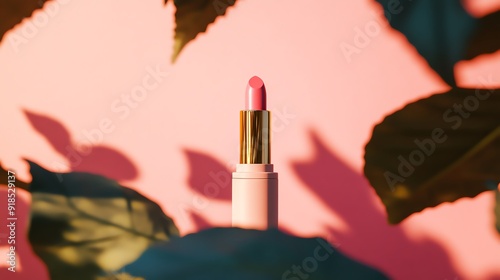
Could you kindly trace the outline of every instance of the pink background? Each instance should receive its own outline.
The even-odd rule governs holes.
[[[500,239],[493,226],[493,193],[484,193],[473,199],[463,199],[415,214],[397,226],[388,226],[381,203],[362,175],[364,146],[369,139],[373,126],[389,113],[409,102],[436,92],[445,91],[447,87],[399,33],[389,28],[380,16],[381,8],[372,1],[292,1],[288,0],[258,1],[241,0],[203,34],[185,48],[174,65],[170,63],[174,25],[173,4],[162,7],[163,1],[96,1],[65,0],[56,2],[59,8],[44,22],[41,14],[34,33],[26,33],[33,19],[26,20],[6,35],[0,46],[1,138],[0,153],[3,166],[17,170],[19,179],[30,180],[27,164],[21,158],[28,158],[53,171],[88,171],[110,176],[154,199],[174,218],[183,235],[211,225],[230,225],[230,187],[224,182],[238,157],[238,111],[244,107],[243,95],[247,80],[257,74],[266,82],[269,108],[274,112],[273,161],[280,175],[280,226],[296,235],[325,237],[346,253],[378,268],[397,279],[500,279]],[[23,231],[27,228],[30,196],[25,192],[18,203],[21,227],[18,232],[19,272],[9,273],[2,257],[0,275],[2,279],[48,279],[44,266],[31,252]],[[461,86],[500,86],[500,57],[498,53],[457,64],[457,80]],[[137,101],[126,105],[120,95],[129,95],[150,78],[149,69],[158,68],[169,73]],[[345,56],[340,47],[344,43],[356,47],[355,35],[368,26],[376,27],[357,53]],[[471,1],[466,4],[474,15],[483,15],[500,7],[496,0]],[[99,130],[102,137],[88,139],[84,133]],[[6,248],[6,236],[0,236],[2,256]],[[58,129],[44,118],[48,117],[62,124]],[[20,36],[27,39],[15,45],[12,40]],[[6,191],[1,189],[0,198],[6,202]],[[68,149],[78,154],[67,158]],[[5,210],[2,206],[1,217],[5,221]]]

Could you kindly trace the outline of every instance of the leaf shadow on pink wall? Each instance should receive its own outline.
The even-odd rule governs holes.
[[[196,231],[199,231],[207,229],[214,227],[213,225],[200,214],[194,211],[190,210],[188,210],[187,215],[188,213],[189,217],[195,225],[196,227]]]
[[[209,199],[225,201],[230,201],[232,193],[231,192],[231,171],[222,163],[210,155],[203,152],[185,148],[184,153],[188,160],[190,171],[188,179],[188,184],[191,189]]]
[[[102,175],[118,181],[135,179],[138,175],[138,171],[133,162],[125,155],[121,152],[113,148],[101,145],[87,145],[83,151],[82,147],[73,142],[71,135],[62,123],[50,117],[25,110],[24,112],[32,127],[45,138],[55,151],[66,158],[67,162],[57,164],[56,168],[61,168],[61,166],[68,166],[72,171],[87,172]],[[93,133],[103,133],[99,131]]]
[[[0,279],[8,279],[12,280],[21,279],[49,279],[44,263],[36,257],[34,255],[29,242],[25,233],[26,229],[28,226],[30,207],[27,201],[19,195],[20,190],[17,188],[16,206],[16,227],[15,244],[8,244],[8,231],[4,229],[0,230],[0,245],[5,246],[15,246],[16,260],[17,268],[15,273],[9,271],[7,265],[7,257],[2,254],[2,265],[0,265]],[[0,188],[0,200],[7,202],[7,188]],[[2,221],[6,221],[7,217],[7,207],[1,207],[0,214]],[[2,203],[1,206],[6,205]]]
[[[374,201],[378,199],[364,177],[354,171],[338,158],[319,137],[315,132],[310,132],[310,136],[315,152],[313,157],[310,161],[293,163],[293,167],[300,179],[306,184],[319,200],[342,218],[347,225],[348,230],[343,232],[329,226],[330,234],[345,252],[363,261],[390,273],[396,279],[463,279],[460,272],[453,265],[448,252],[437,242],[428,238],[417,240],[410,238],[400,226],[392,226],[388,224],[385,213]]]
[[[214,201],[219,201],[230,202],[232,194],[231,181],[231,171],[222,163],[214,157],[204,152],[189,148],[184,148],[183,151],[188,161],[189,169],[189,174],[187,180],[187,184],[189,188],[203,199],[203,203],[210,203]],[[210,228],[215,226],[205,219],[202,209],[198,209],[194,204],[191,209],[186,210],[189,218],[194,225],[194,230],[197,231]],[[216,226],[230,226],[226,225],[220,224]]]

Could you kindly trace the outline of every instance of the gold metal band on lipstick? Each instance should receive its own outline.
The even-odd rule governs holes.
[[[270,111],[264,110],[244,110],[240,112],[240,164],[270,164],[271,159],[270,157],[271,151],[270,146],[271,142],[270,135],[270,128],[271,130],[270,121],[271,115]]]

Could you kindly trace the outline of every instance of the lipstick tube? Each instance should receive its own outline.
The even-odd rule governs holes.
[[[250,80],[247,92],[247,110],[240,111],[240,163],[236,165],[236,170],[232,175],[232,223],[233,227],[247,228],[252,229],[261,229],[276,228],[278,225],[278,174],[274,171],[271,162],[270,133],[271,113],[265,109],[266,100],[265,88],[262,81],[259,77],[254,77]]]

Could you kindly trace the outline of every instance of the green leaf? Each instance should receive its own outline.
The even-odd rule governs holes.
[[[415,48],[422,57],[426,59],[430,66],[441,76],[444,81],[453,86],[455,85],[454,70],[455,63],[463,59],[466,52],[466,46],[473,33],[476,26],[476,19],[471,16],[464,8],[460,0],[403,0],[399,1],[391,0],[375,0],[383,6],[387,19],[392,27],[402,33]]]
[[[205,32],[209,24],[214,22],[217,17],[225,14],[228,7],[233,6],[237,0],[175,0],[174,3],[177,9],[175,15],[176,20],[175,39],[172,60],[174,62],[185,45],[196,37],[200,33]]]
[[[247,280],[260,280],[287,279],[291,280],[306,279],[318,280],[327,279],[388,279],[385,275],[344,255],[325,240],[320,238],[302,238],[288,235],[277,230],[258,231],[235,228],[214,228],[180,238],[172,239],[170,243],[157,244],[148,249],[138,260],[122,268],[132,275],[143,277],[148,280],[180,279],[187,280],[209,280],[213,279],[222,280],[230,279]]]
[[[418,212],[427,207],[432,207],[444,202],[451,202],[462,197],[473,197],[488,189],[487,182],[500,182],[500,166],[497,161],[500,156],[500,90],[479,90],[454,88],[448,92],[434,95],[409,104],[402,109],[388,116],[374,128],[372,137],[365,148],[365,162],[364,173],[386,207],[389,223],[398,223],[413,213]]]
[[[478,26],[476,31],[473,36],[468,45],[467,54],[465,59],[471,59],[479,55],[484,54],[491,53],[495,52],[500,49],[500,38],[498,33],[500,29],[500,11],[498,11],[482,18],[478,19]]]
[[[31,172],[33,179],[31,185],[32,200],[31,211],[31,225],[29,231],[29,240],[35,253],[44,261],[48,268],[52,280],[67,279],[70,274],[72,279],[94,279],[108,271],[113,271],[135,260],[153,243],[169,240],[171,236],[178,236],[178,231],[171,219],[164,214],[158,205],[132,189],[121,186],[116,182],[101,176],[85,173],[52,173],[30,161]]]
[[[25,18],[30,17],[34,11],[41,8],[44,1],[38,0],[2,0],[0,3],[0,40],[3,39],[4,34],[18,24]]]

